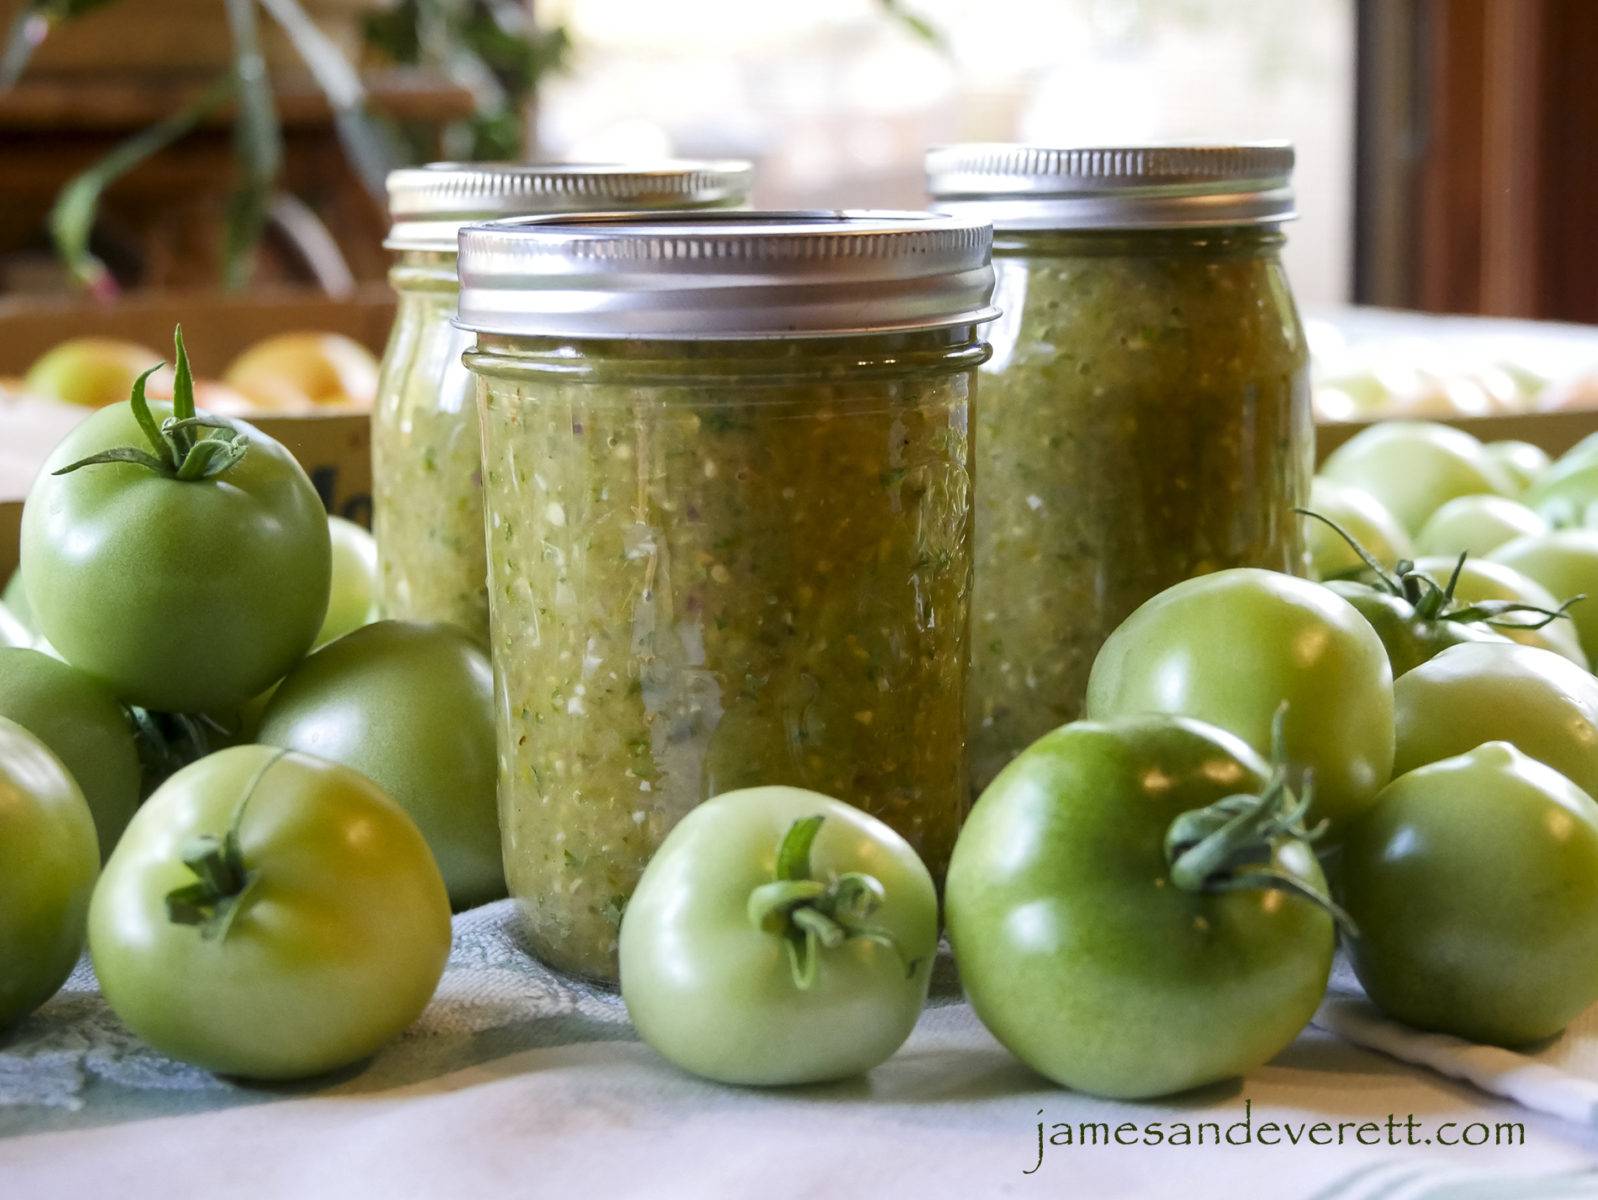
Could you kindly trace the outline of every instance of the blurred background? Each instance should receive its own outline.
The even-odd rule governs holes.
[[[84,0],[0,0],[0,187],[0,293],[27,294],[302,283],[337,296],[383,275],[381,177],[391,165],[434,158],[744,156],[757,161],[760,205],[920,205],[922,149],[956,138],[1105,143],[1158,139],[1288,137],[1298,144],[1301,221],[1292,229],[1288,263],[1299,296],[1312,304],[1354,301],[1444,311],[1598,320],[1598,286],[1586,229],[1598,185],[1598,96],[1585,77],[1598,62],[1598,4],[1582,0],[815,0],[798,6],[742,0]]]

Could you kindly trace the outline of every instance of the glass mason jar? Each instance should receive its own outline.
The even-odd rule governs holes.
[[[1143,601],[1184,578],[1236,565],[1302,571],[1301,528],[1291,509],[1305,502],[1314,457],[1305,339],[1280,258],[1281,224],[1293,216],[1290,145],[1077,150],[1000,145],[954,146],[928,155],[929,184],[939,209],[993,221],[1000,320],[988,331],[994,354],[984,368],[976,436],[977,489],[970,732],[973,785],[980,790],[1015,755],[1042,734],[1078,716],[1094,657],[1108,634]]]
[[[656,166],[439,164],[393,171],[387,182],[393,227],[385,245],[397,255],[389,277],[398,297],[396,318],[383,359],[372,429],[374,528],[378,544],[382,613],[390,618],[453,622],[486,643],[488,616],[479,440],[472,380],[461,359],[472,338],[452,325],[456,307],[456,239],[460,226],[501,216],[556,212],[733,207],[746,201],[751,171],[741,162],[667,162]]]
[[[711,795],[756,784],[792,784],[840,797],[887,821],[941,874],[969,801],[963,734],[971,561],[970,405],[992,284],[986,224],[922,214],[735,214],[713,217],[569,218],[479,226],[461,234],[461,324],[477,334],[466,360],[479,381],[506,870],[534,950],[557,968],[614,981],[620,914],[643,868],[675,821]]]

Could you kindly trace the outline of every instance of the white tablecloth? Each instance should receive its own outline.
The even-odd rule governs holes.
[[[1598,1130],[1537,1115],[1309,1029],[1277,1060],[1246,1079],[1157,1104],[1107,1103],[1054,1088],[1009,1056],[976,1021],[944,965],[929,1009],[901,1053],[862,1080],[797,1090],[763,1091],[712,1086],[673,1070],[633,1037],[617,997],[555,976],[520,951],[508,902],[457,917],[452,963],[434,1003],[411,1033],[362,1068],[314,1087],[252,1088],[224,1082],[156,1056],[127,1035],[100,1000],[85,966],[58,997],[0,1043],[0,1199],[9,1200],[140,1200],[144,1197],[440,1198],[537,1197],[975,1197],[1011,1195],[1358,1200],[1598,1196]],[[1314,1145],[1307,1126],[1328,1122],[1320,1141],[1335,1140],[1337,1122],[1383,1122],[1391,1114],[1400,1141],[1412,1115],[1417,1145],[1360,1145],[1356,1125],[1346,1126],[1342,1144]],[[1598,1016],[1541,1055],[1574,1071],[1598,1072]],[[1247,1115],[1252,1144],[1169,1144],[1204,1121],[1241,1140]],[[1050,1147],[1036,1171],[1039,1121],[1100,1143]],[[1485,1146],[1443,1146],[1439,1139],[1481,1136]],[[1105,1143],[1151,1139],[1156,1121],[1167,1145]]]

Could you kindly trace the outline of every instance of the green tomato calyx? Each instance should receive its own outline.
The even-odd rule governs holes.
[[[240,830],[246,809],[266,775],[290,751],[278,750],[254,775],[236,809],[229,827],[224,835],[205,834],[189,839],[181,853],[182,862],[196,878],[195,882],[173,890],[165,898],[168,917],[174,924],[197,927],[204,941],[224,941],[260,876],[245,862],[240,839]]]
[[[157,364],[139,376],[132,388],[129,405],[151,449],[132,446],[113,447],[60,468],[53,474],[64,475],[89,466],[111,463],[131,463],[172,480],[190,481],[216,478],[237,464],[247,453],[248,441],[232,422],[224,418],[196,413],[193,378],[180,327],[174,331],[176,365],[172,416],[157,424],[145,396],[147,380],[165,364]],[[206,436],[204,430],[222,430],[226,436]]]
[[[1583,593],[1570,598],[1552,610],[1525,602],[1510,600],[1489,600],[1467,605],[1455,605],[1455,591],[1469,553],[1461,553],[1447,582],[1441,585],[1429,574],[1419,571],[1413,561],[1401,558],[1391,569],[1378,561],[1348,530],[1324,515],[1305,508],[1294,508],[1294,512],[1324,523],[1343,539],[1362,561],[1373,579],[1375,589],[1402,599],[1410,605],[1418,619],[1425,622],[1445,621],[1485,625],[1491,628],[1535,631],[1560,618],[1569,619],[1568,608],[1585,599]],[[1530,622],[1504,619],[1517,614],[1529,614],[1538,619]]]
[[[258,876],[246,867],[234,828],[224,836],[204,835],[191,839],[182,850],[183,863],[196,877],[196,882],[168,893],[165,899],[169,919],[176,924],[198,927],[201,937],[208,941],[225,939]]]
[[[1280,707],[1272,723],[1274,770],[1265,787],[1258,794],[1244,793],[1226,797],[1206,807],[1180,814],[1167,830],[1164,846],[1171,884],[1193,894],[1213,894],[1250,889],[1279,890],[1306,899],[1325,910],[1347,934],[1355,933],[1351,920],[1321,887],[1274,865],[1277,850],[1285,841],[1299,841],[1311,846],[1326,834],[1326,822],[1309,829],[1304,823],[1312,799],[1312,780],[1306,777],[1301,797],[1296,797],[1287,780],[1283,733],[1286,705]]]
[[[812,878],[810,851],[825,818],[817,814],[794,822],[779,845],[774,880],[753,889],[746,907],[750,921],[757,929],[783,938],[796,987],[807,990],[815,983],[820,955],[856,939],[872,941],[904,957],[896,939],[886,930],[865,924],[887,898],[884,887],[874,876],[859,872],[847,872],[824,881]],[[907,978],[915,972],[917,960],[905,962]]]

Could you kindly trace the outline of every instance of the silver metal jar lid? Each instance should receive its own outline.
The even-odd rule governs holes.
[[[997,143],[958,144],[929,151],[926,160],[928,189],[940,211],[985,217],[998,229],[1153,229],[1276,224],[1296,217],[1291,180],[1295,154],[1290,142],[1264,142],[1236,144],[1174,144],[1125,147],[1052,147]]]
[[[509,220],[465,228],[459,237],[459,326],[479,332],[529,336],[652,339],[735,339],[780,336],[814,337],[930,329],[992,320],[991,228],[984,220],[919,213],[866,211],[734,212],[716,213],[597,214]]]
[[[752,179],[752,165],[743,161],[667,160],[655,163],[532,163],[438,163],[392,171],[386,179],[392,228],[384,246],[393,250],[455,251],[458,231],[463,225],[505,217],[547,213],[637,211],[731,207],[746,202]]]

